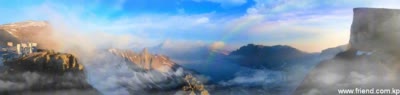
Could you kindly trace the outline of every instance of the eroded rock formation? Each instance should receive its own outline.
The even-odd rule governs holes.
[[[37,52],[12,60],[4,62],[4,64],[13,70],[20,71],[35,71],[49,73],[55,73],[74,72],[83,72],[84,67],[82,66],[84,65],[79,64],[77,60],[78,60],[75,56],[71,54],[55,52],[50,50],[39,50],[41,51]]]
[[[398,48],[400,48],[400,10],[394,9],[369,8],[356,8],[354,9],[354,13],[353,22],[351,28],[350,47],[354,49],[366,51],[375,51],[390,50],[394,50]]]
[[[77,58],[73,55],[65,53],[61,53],[55,52],[51,50],[38,50],[38,52],[11,59],[4,61],[4,66],[0,66],[0,84],[1,82],[0,90],[0,94],[5,95],[17,95],[34,94],[40,95],[47,94],[51,95],[58,94],[63,94],[86,95],[96,95],[100,94],[97,90],[92,87],[86,80],[86,75],[84,71],[83,65],[78,62]]]
[[[132,51],[128,50],[109,49],[109,53],[110,52],[118,56],[120,56],[122,57],[133,64],[134,64],[133,68],[136,68],[146,70],[156,70],[162,72],[167,72],[173,69],[177,64],[176,64],[169,59],[168,57],[161,55],[154,55],[150,54],[146,48],[140,53],[136,53]]]

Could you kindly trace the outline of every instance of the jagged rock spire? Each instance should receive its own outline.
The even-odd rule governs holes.
[[[150,59],[151,55],[148,53],[148,49],[146,48],[144,48],[141,53],[142,57],[142,66],[145,66],[143,68],[147,69],[151,69],[151,65],[150,62],[151,64]]]
[[[147,48],[145,48],[139,53],[133,53],[133,51],[127,50],[109,49],[109,53],[110,52],[118,56],[120,56],[124,58],[128,61],[131,62],[134,67],[139,67],[140,69],[147,70],[155,70],[163,72],[167,72],[167,71],[172,69],[172,67],[176,66],[175,63],[168,59],[168,57],[160,55],[154,55],[150,54]]]

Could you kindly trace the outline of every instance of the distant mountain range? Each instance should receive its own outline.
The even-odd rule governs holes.
[[[265,86],[276,87],[289,87],[287,82],[291,82],[290,85],[296,84],[299,80],[303,78],[307,70],[322,60],[333,57],[337,53],[343,51],[343,46],[332,48],[325,50],[321,53],[310,53],[304,52],[290,46],[284,45],[269,46],[250,44],[241,47],[234,51],[220,50],[214,50],[206,45],[199,45],[191,46],[184,43],[182,47],[170,42],[166,42],[149,49],[144,49],[140,52],[136,52],[132,50],[113,48],[106,50],[97,50],[95,55],[83,56],[77,55],[79,62],[85,65],[89,84],[104,94],[114,94],[118,92],[117,90],[127,90],[131,94],[166,94],[164,93],[173,94],[177,91],[181,91],[181,88],[186,85],[184,79],[185,75],[193,75],[202,82],[206,84],[205,88],[210,90],[210,93],[226,93],[227,89],[234,88],[252,90],[256,88],[263,91],[253,94],[259,94],[266,93]],[[5,47],[6,42],[37,42],[41,48],[57,49],[61,43],[55,43],[58,41],[51,37],[52,33],[50,24],[46,22],[27,21],[13,24],[0,25],[0,47]],[[242,78],[251,79],[245,82],[241,81]],[[291,76],[289,80],[284,77]]]
[[[250,44],[241,47],[231,52],[226,53],[212,50],[206,45],[192,46],[190,44],[186,44],[186,48],[182,49],[179,48],[169,47],[169,43],[164,43],[155,48],[151,49],[168,56],[173,60],[179,60],[177,64],[181,64],[183,67],[191,69],[201,74],[209,77],[209,85],[217,85],[211,93],[227,93],[227,91],[236,92],[233,88],[240,90],[236,93],[245,93],[243,89],[252,90],[257,89],[261,91],[255,94],[267,93],[265,88],[274,87],[280,88],[284,87],[286,91],[278,91],[273,94],[280,94],[283,92],[293,91],[297,85],[299,85],[310,69],[322,60],[331,58],[336,54],[346,49],[346,46],[340,46],[324,50],[320,53],[310,53],[304,52],[290,46],[283,45],[269,46]],[[179,51],[177,52],[168,53],[172,51]],[[291,78],[284,78],[287,76]]]
[[[318,57],[318,53],[306,53],[295,48],[288,46],[283,45],[269,46],[257,45],[253,44],[249,44],[247,45],[239,48],[239,49],[232,52],[229,55],[233,61],[233,62],[238,63],[243,66],[260,69],[264,68],[273,70],[277,70],[281,69],[285,67],[285,65],[289,65],[293,63],[297,63],[307,61],[314,58],[313,57]]]

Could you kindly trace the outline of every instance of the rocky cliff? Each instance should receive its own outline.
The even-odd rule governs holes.
[[[400,10],[390,9],[368,8],[354,8],[354,18],[351,30],[351,35],[349,44],[350,46],[347,50],[338,54],[334,58],[323,61],[316,66],[307,76],[302,83],[293,94],[296,95],[339,95],[338,90],[343,89],[350,89],[361,88],[372,89],[370,88],[378,89],[399,88],[400,75],[400,64],[397,63],[400,62],[399,52],[398,48],[399,48],[400,27],[398,27],[400,22]],[[378,94],[376,93],[368,93],[371,94]],[[362,94],[361,92],[356,95]]]
[[[154,55],[150,54],[146,48],[140,53],[136,53],[132,51],[128,50],[110,49],[109,48],[109,52],[121,57],[128,61],[132,64],[131,67],[133,68],[147,70],[154,70],[162,72],[167,72],[175,68],[178,65],[173,62],[167,57],[162,55]]]
[[[88,95],[94,95],[101,94],[97,90],[92,87],[86,80],[86,76],[83,65],[79,63],[76,57],[70,54],[64,53],[60,53],[49,50],[39,50],[37,52],[23,56],[10,59],[4,60],[3,66],[0,66],[0,83],[2,84],[0,87],[0,94],[5,95],[12,94],[10,95],[31,94],[39,94],[37,95],[48,94],[52,95],[57,94],[65,94]]]
[[[349,43],[351,48],[359,50],[368,51],[372,51],[393,50],[399,48],[400,48],[400,41],[399,43],[400,37],[400,10],[394,9],[369,8],[355,8],[354,11],[353,9],[354,13],[353,22],[351,28],[351,35]]]
[[[6,46],[7,42],[14,42],[14,47],[16,44],[28,42],[38,43],[38,48],[46,48],[44,49],[40,49],[36,52],[24,55],[19,55],[14,52],[6,51],[4,50],[0,51],[1,58],[0,59],[0,94],[3,95],[45,95],[65,94],[86,95],[96,95],[100,93],[87,82],[86,74],[83,65],[79,63],[78,59],[73,54],[55,52],[51,50],[44,50],[47,49],[55,49],[60,43],[56,43],[52,36],[53,34],[51,26],[48,22],[42,21],[27,21],[21,22],[0,25],[0,48]]]
[[[58,73],[73,72],[77,72],[82,73],[84,68],[83,65],[78,63],[78,59],[74,56],[71,54],[55,52],[50,50],[39,50],[39,52],[32,53],[25,56],[10,60],[4,62],[5,66],[6,66],[11,69],[9,70],[18,71],[34,71],[48,73]]]
[[[141,95],[145,94],[158,95],[172,94],[177,91],[182,90],[182,88],[185,84],[184,77],[189,74],[194,75],[192,76],[204,83],[207,82],[205,78],[190,70],[186,69],[175,63],[167,57],[162,55],[152,54],[145,48],[140,52],[135,52],[131,50],[113,49],[108,49],[108,52],[104,53],[105,56],[99,58],[97,64],[104,64],[97,67],[97,69],[106,68],[118,68],[125,71],[123,72],[114,72],[119,70],[113,70],[109,72],[117,73],[114,75],[104,75],[106,76],[100,75],[95,77],[120,77],[124,79],[128,79],[130,80],[119,81],[116,87],[124,88],[129,91],[130,94],[137,94]],[[118,63],[120,65],[114,65]]]

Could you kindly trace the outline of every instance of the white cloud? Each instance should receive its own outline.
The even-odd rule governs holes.
[[[244,4],[248,1],[246,0],[194,0],[192,1],[200,2],[205,1],[217,3],[221,4],[222,7],[230,7],[239,6]]]
[[[200,17],[202,18],[197,19],[195,22],[199,24],[208,23],[209,22],[209,18],[205,17]]]
[[[166,89],[171,87],[175,87],[181,83],[179,82],[165,82],[168,81],[172,81],[169,79],[173,79],[180,80],[177,78],[183,78],[183,71],[180,67],[175,71],[160,73],[157,71],[149,71],[145,72],[136,70],[128,67],[132,63],[127,62],[122,58],[114,56],[110,53],[97,51],[95,56],[86,56],[89,58],[84,58],[82,59],[85,64],[86,69],[88,78],[88,82],[94,86],[97,89],[104,94],[109,95],[117,95],[140,94],[144,94],[139,91],[143,91],[145,89],[149,89],[153,87],[156,88],[161,88]]]
[[[210,47],[211,50],[216,51],[224,48],[225,47],[225,43],[221,41],[217,41],[217,42],[212,43]]]
[[[349,78],[351,82],[349,82],[354,84],[352,85],[365,85],[369,83],[373,83],[373,82],[378,80],[377,76],[370,74],[363,74],[353,71],[354,72],[350,72]]]
[[[221,82],[221,84],[226,86],[235,85],[249,85],[249,84],[253,86],[274,86],[271,84],[276,83],[283,81],[286,81],[284,78],[286,74],[285,73],[280,71],[262,70],[250,70],[250,72],[248,71],[242,71],[237,73],[235,78],[232,79],[224,82]]]
[[[319,90],[314,88],[315,89],[312,89],[306,93],[302,95],[321,95],[321,92]]]
[[[337,83],[344,79],[344,76],[339,74],[327,72],[323,72],[325,73],[321,76],[316,77],[316,78],[315,80],[321,83],[324,83],[324,85],[332,85]]]

